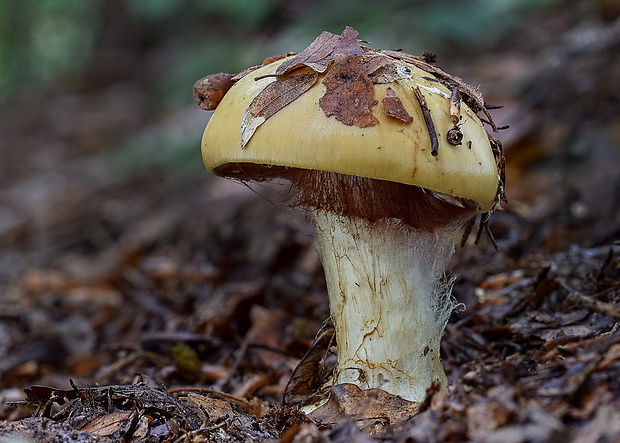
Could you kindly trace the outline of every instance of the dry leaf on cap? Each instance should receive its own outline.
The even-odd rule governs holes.
[[[371,108],[378,103],[374,96],[374,85],[362,68],[362,61],[360,57],[347,55],[337,55],[333,67],[328,71],[323,80],[326,90],[324,96],[320,98],[319,104],[327,116],[333,116],[339,121],[349,126],[354,125],[362,128],[377,125],[379,120],[373,115]]]
[[[320,73],[325,72],[334,58],[334,54],[351,54],[360,55],[363,51],[360,44],[360,40],[356,38],[359,33],[352,28],[347,26],[340,36],[324,31],[305,49],[295,57],[281,64],[275,72],[275,76],[283,76],[302,66],[307,66]]]
[[[309,69],[300,70],[271,83],[260,92],[252,101],[245,113],[243,117],[241,128],[241,147],[245,147],[256,130],[264,121],[295,100],[313,86],[316,82],[318,77],[317,73]]]
[[[391,88],[387,88],[386,95],[382,98],[382,102],[384,109],[385,114],[391,117],[402,121],[403,123],[408,124],[412,122],[413,118],[406,110],[401,100]]]

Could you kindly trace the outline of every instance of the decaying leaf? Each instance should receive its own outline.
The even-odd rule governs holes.
[[[352,55],[336,55],[334,65],[326,74],[323,80],[326,90],[324,96],[319,100],[319,104],[327,116],[333,116],[339,121],[349,126],[353,125],[364,128],[376,125],[378,121],[370,109],[378,103],[374,96],[374,86],[362,68],[360,58]]]
[[[108,436],[113,434],[122,428],[129,419],[132,414],[128,412],[115,412],[94,418],[81,427],[80,431],[84,431],[101,436]]]
[[[353,384],[344,383],[331,387],[329,401],[309,414],[312,419],[323,424],[334,424],[340,419],[353,417],[357,420],[377,420],[393,424],[401,423],[418,413],[421,403],[408,401],[377,388],[364,390]]]
[[[196,82],[193,89],[193,96],[196,103],[204,110],[211,110],[215,109],[226,93],[232,86],[234,84],[233,75],[225,73],[219,73],[204,77]]]
[[[190,392],[187,396],[189,402],[197,406],[208,415],[211,420],[219,419],[233,413],[233,406],[228,402],[223,400],[211,398],[206,396]]]
[[[277,76],[283,76],[302,66],[307,66],[319,73],[325,72],[333,60],[335,54],[339,54],[360,55],[363,50],[357,37],[358,32],[352,28],[347,26],[340,36],[324,31],[303,51],[298,55],[292,59],[285,62],[278,67],[275,74]]]
[[[293,372],[286,387],[283,397],[283,403],[287,406],[296,406],[315,403],[314,402],[321,399],[321,394],[317,395],[317,389],[322,382],[321,378],[327,371],[326,364],[326,360],[329,349],[334,340],[335,330],[331,320],[327,320],[319,331],[311,346]]]
[[[256,130],[262,123],[281,109],[292,102],[313,86],[317,80],[319,74],[306,67],[279,79],[271,83],[255,97],[246,111],[243,117],[241,129],[241,148],[245,147]]]
[[[402,121],[403,123],[408,124],[412,122],[413,118],[405,109],[401,100],[391,88],[387,88],[386,93],[382,100],[383,105],[385,114],[389,116],[397,119]]]

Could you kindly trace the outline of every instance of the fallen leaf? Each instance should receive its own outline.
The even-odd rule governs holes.
[[[333,424],[344,418],[354,418],[358,420],[383,420],[391,424],[402,423],[418,413],[421,403],[409,401],[380,389],[376,388],[364,390],[355,385],[346,383],[332,386],[329,401],[309,414],[310,418],[322,424]]]
[[[280,65],[276,71],[275,76],[283,76],[302,66],[307,66],[319,73],[325,72],[334,58],[334,54],[339,54],[360,55],[363,50],[357,37],[358,32],[352,28],[347,26],[340,36],[324,31],[305,49],[298,55]]]
[[[308,404],[312,404],[321,399],[320,393],[317,397],[317,390],[321,382],[322,375],[326,372],[326,360],[329,349],[334,340],[335,330],[332,322],[328,320],[319,331],[313,343],[293,372],[286,387],[283,397],[283,404],[287,406],[299,406]]]
[[[339,121],[349,126],[368,127],[376,125],[378,121],[370,109],[378,103],[374,96],[374,85],[362,68],[361,58],[357,56],[345,55],[337,55],[333,67],[328,71],[323,80],[326,91],[319,101],[320,106],[328,117],[333,116]]]
[[[386,93],[382,100],[383,105],[385,114],[393,118],[400,120],[406,124],[410,124],[413,120],[412,116],[408,114],[401,100],[391,88],[387,88]]]
[[[119,430],[127,421],[132,414],[128,412],[116,412],[94,418],[81,427],[80,430],[101,436],[108,436],[113,434]]]
[[[278,79],[271,83],[258,94],[252,101],[245,113],[243,117],[241,128],[241,147],[244,148],[258,127],[277,112],[295,100],[312,87],[316,82],[319,74],[307,68]]]
[[[223,400],[211,398],[206,396],[190,392],[187,396],[188,401],[199,407],[202,410],[207,413],[208,417],[212,421],[216,420],[233,413],[233,406],[228,402]]]

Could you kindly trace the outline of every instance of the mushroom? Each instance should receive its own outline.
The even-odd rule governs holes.
[[[207,169],[217,175],[246,181],[283,179],[290,183],[289,204],[304,209],[315,226],[317,247],[324,269],[338,352],[333,384],[352,383],[363,389],[379,388],[410,401],[423,401],[430,387],[445,388],[448,382],[440,360],[440,342],[445,326],[457,303],[451,294],[453,280],[445,272],[454,248],[454,233],[471,217],[497,209],[503,196],[503,158],[500,144],[487,134],[478,113],[495,129],[478,90],[437,68],[428,57],[415,57],[401,52],[381,51],[362,46],[356,31],[349,27],[340,36],[324,32],[304,51],[246,71],[232,78],[234,83],[213,112],[202,139],[202,156]]]

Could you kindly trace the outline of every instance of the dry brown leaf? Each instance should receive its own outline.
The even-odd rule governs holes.
[[[232,405],[228,402],[223,400],[208,397],[196,393],[190,392],[187,396],[189,402],[190,402],[197,406],[207,414],[210,420],[216,420],[232,413],[233,409]]]
[[[318,74],[307,67],[271,83],[255,97],[246,111],[243,117],[241,128],[241,148],[245,147],[256,130],[267,119],[299,97],[314,85],[318,79]]]
[[[326,90],[325,94],[319,101],[320,106],[328,117],[333,116],[339,121],[349,126],[368,127],[376,125],[378,121],[370,109],[378,103],[374,96],[374,85],[362,68],[361,57],[348,55],[337,55],[333,67],[328,71],[323,80]]]
[[[365,54],[362,56],[364,64],[364,70],[366,74],[370,76],[373,81],[373,83],[377,83],[373,77],[372,79],[373,74],[375,74],[389,66],[395,70],[395,66],[391,66],[389,65],[394,65],[394,59],[389,57],[378,54],[370,53],[372,54]]]
[[[325,373],[325,362],[329,349],[333,342],[335,332],[334,327],[331,321],[327,321],[319,331],[313,343],[293,372],[286,387],[283,397],[283,403],[288,406],[311,404],[320,399],[316,399],[317,389],[321,382],[322,373]]]
[[[335,54],[339,54],[360,55],[363,50],[357,37],[358,32],[352,28],[347,26],[340,36],[324,31],[303,51],[298,55],[292,59],[285,62],[277,68],[275,76],[283,76],[302,66],[307,66],[319,73],[325,72],[333,60]]]
[[[387,88],[386,93],[382,100],[383,105],[385,114],[393,118],[400,120],[405,124],[409,124],[413,121],[413,117],[407,112],[401,100],[391,88]]]
[[[375,388],[364,390],[353,384],[339,384],[331,388],[331,392],[328,402],[309,414],[311,419],[324,424],[333,424],[344,418],[352,418],[356,420],[382,420],[392,424],[402,423],[418,413],[421,403],[408,401],[398,396],[390,394],[383,390]]]
[[[321,441],[321,434],[317,424],[311,423],[299,423],[285,430],[280,436],[280,443],[312,443]]]
[[[81,427],[80,430],[101,436],[108,436],[113,434],[119,430],[127,421],[132,414],[128,412],[116,412],[94,418]]]

